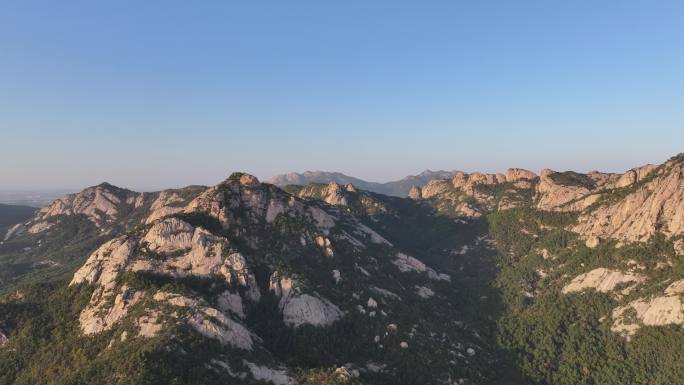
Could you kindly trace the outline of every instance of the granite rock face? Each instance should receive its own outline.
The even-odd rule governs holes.
[[[581,216],[577,224],[571,229],[586,238],[595,237],[602,239],[614,239],[621,242],[646,241],[657,232],[661,232],[669,237],[684,233],[684,167],[681,162],[670,161],[657,169],[654,176],[651,180],[636,187],[621,199],[602,205],[596,209]],[[635,170],[634,175],[639,175]]]
[[[585,289],[591,289],[604,293],[613,291],[618,285],[627,284],[637,284],[645,281],[645,277],[639,274],[629,273],[603,268],[598,268],[580,275],[575,278],[567,285],[563,288],[562,292],[565,293],[579,292]],[[622,292],[628,291],[629,287]]]

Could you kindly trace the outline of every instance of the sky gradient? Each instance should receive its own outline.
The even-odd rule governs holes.
[[[0,5],[0,189],[79,188],[105,181],[142,191],[191,184],[214,184],[239,169],[264,178],[291,171],[320,170],[338,171],[369,180],[388,181],[429,169],[500,171],[510,167],[619,171],[645,163],[661,162],[684,149],[684,3],[678,1],[305,1],[217,2],[156,1],[8,1]]]

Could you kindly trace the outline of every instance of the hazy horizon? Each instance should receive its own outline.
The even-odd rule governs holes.
[[[426,171],[463,171],[469,173],[475,172],[496,173],[503,173],[510,167],[527,169],[538,174],[543,168],[549,168],[555,171],[574,171],[584,173],[595,171],[611,173],[622,173],[627,170],[647,164],[659,164],[664,162],[672,156],[677,155],[677,152],[658,160],[626,166],[625,168],[606,169],[588,168],[584,169],[568,168],[560,168],[544,166],[537,168],[528,168],[517,165],[512,165],[508,167],[500,169],[492,169],[482,168],[466,169],[462,168],[436,169],[424,168],[420,171],[403,174],[398,177],[391,179],[373,179],[365,178],[355,174],[338,170],[326,170],[310,169],[295,171],[289,171],[278,174],[270,175],[260,175],[252,173],[261,180],[265,181],[275,176],[291,173],[297,173],[301,174],[309,171],[314,172],[337,172],[369,182],[385,183],[399,180],[409,176],[414,176]],[[120,187],[130,189],[134,191],[145,192],[159,191],[165,189],[183,187],[191,185],[203,185],[210,186],[218,183],[225,179],[233,172],[251,172],[237,169],[227,171],[225,174],[218,176],[215,180],[202,183],[198,182],[178,183],[167,185],[129,185],[113,182],[115,181],[105,179],[87,184],[75,186],[57,187],[48,186],[48,187],[35,186],[31,187],[21,187],[10,188],[0,187],[0,196],[4,193],[18,193],[35,192],[60,193],[77,192],[84,188],[100,184],[105,182]]]
[[[431,169],[494,172],[517,166],[537,172],[546,167],[560,170],[620,172],[645,163],[658,163],[684,150],[684,79],[679,75],[684,65],[684,27],[680,19],[684,6],[676,2],[661,3],[608,1],[599,3],[495,2],[457,3],[347,2],[335,5],[303,1],[259,5],[210,2],[200,4],[119,2],[109,4],[85,2],[58,3],[26,1],[4,5],[0,17],[0,85],[0,189],[77,189],[104,181],[134,189],[156,189],[193,184],[215,184],[236,169],[265,179],[277,174],[310,170],[336,171],[366,180],[384,182]]]

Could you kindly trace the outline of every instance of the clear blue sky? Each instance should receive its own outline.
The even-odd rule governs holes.
[[[251,172],[262,178],[278,173],[314,169],[338,171],[381,182],[430,168],[495,171],[513,167],[620,171],[646,162],[660,162],[684,149],[684,3],[680,1],[365,1],[42,1],[5,1],[0,7],[0,188],[55,188],[88,186],[106,180],[122,186],[144,189],[199,183],[214,184],[236,169]]]

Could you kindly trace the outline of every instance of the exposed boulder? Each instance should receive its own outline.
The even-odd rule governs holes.
[[[302,294],[291,296],[284,304],[282,310],[284,322],[289,325],[295,327],[306,324],[317,326],[329,326],[343,316],[342,311],[334,304],[328,300],[319,296],[315,292],[313,295],[307,294]]]
[[[92,284],[96,284],[105,288],[105,290],[110,290],[113,288],[117,274],[128,264],[132,255],[137,248],[138,242],[136,238],[119,237],[105,243],[94,252],[93,252],[80,269],[76,271],[71,282],[71,285],[87,282]]]
[[[342,317],[343,313],[336,305],[314,292],[310,294],[303,293],[303,285],[293,278],[281,276],[277,271],[270,277],[270,289],[279,299],[279,307],[283,315],[284,322],[288,325],[294,327],[306,324],[317,326],[328,326]]]

